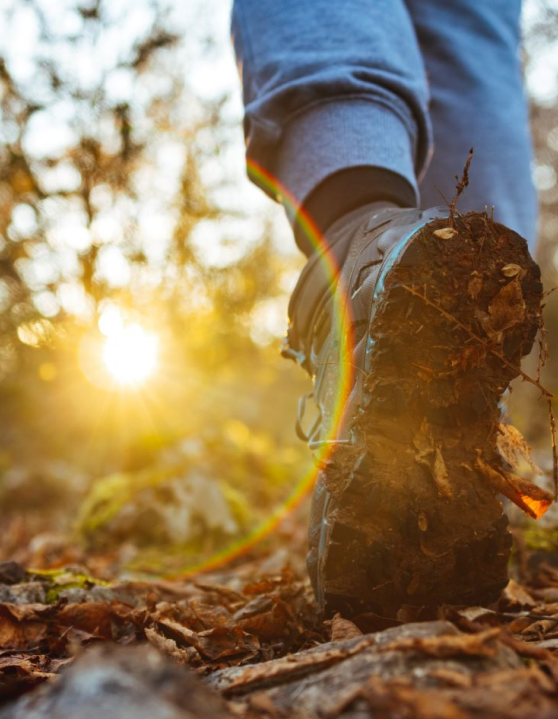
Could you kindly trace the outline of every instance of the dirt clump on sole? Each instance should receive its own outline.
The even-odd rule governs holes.
[[[333,598],[329,605],[343,607],[342,597],[359,597],[351,612],[367,609],[390,614],[403,605],[433,606],[445,603],[485,603],[496,599],[507,582],[507,566],[512,540],[499,496],[503,492],[532,516],[540,516],[553,499],[548,493],[515,476],[498,451],[498,438],[503,431],[501,400],[511,381],[520,373],[520,359],[530,351],[541,324],[542,287],[539,270],[521,236],[480,213],[472,213],[449,220],[439,219],[424,226],[413,237],[385,277],[368,331],[373,349],[366,385],[365,405],[352,429],[363,437],[367,455],[351,458],[349,450],[337,465],[348,478],[341,482],[346,498],[335,508],[333,539],[350,557],[350,572],[327,572],[326,593]]]

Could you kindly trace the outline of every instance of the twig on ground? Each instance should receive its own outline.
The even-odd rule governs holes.
[[[454,228],[455,221],[456,205],[459,198],[469,183],[469,170],[473,157],[474,152],[473,148],[470,148],[468,157],[464,167],[461,179],[455,174],[455,178],[457,181],[456,192],[449,206],[450,218],[450,227]]]
[[[445,196],[441,190],[437,185],[434,185],[434,186],[436,190],[443,200],[448,207],[449,210],[451,208],[451,204]]]

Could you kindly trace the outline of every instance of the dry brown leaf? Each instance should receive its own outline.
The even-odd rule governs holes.
[[[96,603],[70,604],[65,607],[58,613],[57,622],[64,626],[71,626],[87,632],[93,635],[107,639],[112,639],[112,625],[111,621],[113,616],[111,605],[98,602]]]
[[[63,626],[69,626],[105,639],[114,639],[118,625],[130,624],[139,627],[143,625],[147,615],[145,610],[138,610],[122,603],[113,601],[109,603],[99,602],[73,603],[65,606],[57,613],[56,622]]]
[[[363,636],[363,632],[351,621],[344,618],[337,612],[331,621],[331,641],[342,641],[352,639],[356,637]]]
[[[465,619],[471,622],[477,622],[484,619],[491,619],[496,616],[495,612],[491,610],[484,607],[478,606],[468,607],[462,609],[456,610],[459,615]]]
[[[218,584],[212,584],[200,581],[196,581],[195,586],[205,592],[210,594],[214,594],[218,595],[224,599],[226,604],[233,604],[243,600],[244,598],[241,594],[226,586]]]
[[[415,456],[415,460],[420,464],[428,468],[435,482],[439,492],[443,496],[449,498],[453,497],[453,490],[449,480],[449,476],[445,462],[440,448],[435,445],[431,428],[427,421],[423,420],[420,428],[413,438],[413,444],[418,451]]]
[[[289,635],[297,623],[296,619],[289,610],[289,607],[280,600],[275,603],[270,611],[248,617],[238,621],[238,627],[245,631],[257,636],[261,641],[275,641]]]
[[[208,631],[199,633],[197,637],[197,649],[202,655],[211,661],[225,659],[230,659],[234,657],[246,658],[255,656],[260,648],[260,643],[257,637],[246,633],[239,627],[229,628],[219,627]]]
[[[258,595],[273,591],[277,588],[277,583],[269,579],[264,579],[254,583],[247,584],[243,590],[243,594],[251,596],[252,595]]]
[[[445,658],[461,655],[476,656],[493,656],[496,651],[495,639],[501,635],[501,629],[496,627],[474,634],[445,635],[428,637],[405,637],[380,647],[381,652],[394,651],[418,651],[434,657]]]
[[[258,638],[243,631],[238,627],[231,628],[219,627],[203,632],[195,632],[172,620],[166,619],[157,620],[157,625],[164,635],[174,640],[178,645],[194,647],[205,660],[212,662],[225,659],[239,658],[243,659],[255,656],[261,647]]]
[[[514,619],[506,628],[513,634],[518,634],[522,633],[528,629],[536,621],[532,617],[520,616]]]
[[[243,619],[270,611],[273,605],[273,600],[271,596],[267,595],[261,595],[252,600],[236,612],[233,617],[235,621],[239,621]]]
[[[543,474],[542,470],[534,463],[531,457],[531,449],[522,434],[517,428],[510,424],[504,423],[500,423],[498,428],[497,443],[498,450],[503,459],[514,469],[518,467],[521,459],[525,460],[533,471],[535,473],[539,475]]]
[[[539,647],[532,643],[523,641],[505,632],[503,632],[500,640],[521,656],[545,661],[553,658],[552,654],[548,649]]]
[[[518,476],[503,470],[497,471],[485,462],[478,456],[475,464],[476,468],[483,474],[497,491],[507,497],[527,514],[535,519],[541,518],[553,502],[553,495],[549,492]]]
[[[35,647],[48,635],[48,621],[41,621],[37,616],[37,607],[43,607],[43,605],[27,605],[30,609],[25,612],[25,606],[18,605],[2,604],[0,608],[0,649],[16,649],[23,650]]]
[[[161,652],[169,656],[181,664],[190,664],[192,657],[192,653],[196,655],[196,650],[190,647],[185,648],[179,648],[173,639],[166,637],[155,629],[146,627],[145,632],[146,639]]]
[[[349,648],[343,648],[328,646],[323,650],[299,655],[295,654],[268,662],[261,663],[244,671],[226,687],[225,692],[230,695],[254,688],[261,684],[266,684],[273,680],[279,683],[285,682],[289,676],[296,677],[303,676],[308,673],[319,671],[344,660],[376,644],[376,639],[373,635],[363,636],[362,641],[356,641],[354,645]]]
[[[510,579],[502,594],[502,601],[509,607],[519,608],[528,607],[530,608],[536,606],[536,602],[526,589],[515,581],[514,579]]]
[[[41,654],[35,654],[8,652],[0,652],[0,700],[12,699],[39,684],[54,677],[57,670],[62,666],[70,662],[70,659],[62,660],[51,660],[48,656]]]
[[[500,333],[510,328],[523,321],[525,316],[525,304],[519,277],[517,276],[500,290],[492,300],[488,308],[491,329],[495,333]]]
[[[0,614],[8,615],[14,620],[19,622],[32,621],[43,621],[54,617],[59,611],[61,605],[55,604],[41,604],[37,603],[17,604],[7,602],[0,604]]]
[[[214,606],[193,598],[188,603],[192,611],[204,629],[214,628],[218,626],[226,626],[230,619],[230,615],[227,609],[222,606]]]
[[[482,289],[483,285],[483,278],[477,271],[473,271],[467,287],[467,293],[471,299],[475,299],[480,293]]]

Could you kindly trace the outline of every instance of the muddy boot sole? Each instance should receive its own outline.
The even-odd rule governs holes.
[[[541,286],[539,269],[520,236],[482,214],[472,213],[456,219],[454,228],[443,218],[429,223],[392,251],[376,281],[373,308],[367,336],[362,395],[351,425],[352,444],[339,446],[320,473],[313,500],[308,567],[319,604],[327,616],[339,610],[347,617],[367,611],[394,618],[402,607],[435,607],[445,603],[486,604],[496,600],[508,581],[507,567],[512,540],[496,489],[487,479],[487,467],[499,472],[503,463],[496,447],[501,415],[500,401],[511,380],[518,375],[521,358],[530,351],[540,325]]]

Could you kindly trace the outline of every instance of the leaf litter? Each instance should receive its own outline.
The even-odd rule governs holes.
[[[407,623],[362,615],[349,619],[338,614],[330,621],[321,621],[300,562],[300,549],[292,548],[295,569],[285,565],[280,571],[266,572],[266,555],[246,558],[236,567],[178,582],[98,582],[90,576],[79,593],[73,588],[51,592],[62,575],[66,586],[85,574],[72,567],[57,573],[35,573],[13,563],[0,563],[0,719],[19,719],[32,698],[39,717],[65,717],[65,713],[49,713],[66,691],[66,701],[80,701],[77,689],[98,664],[110,669],[131,708],[140,699],[134,683],[141,669],[135,664],[138,657],[156,657],[154,673],[144,680],[160,693],[156,679],[161,671],[175,682],[193,681],[193,693],[210,691],[211,698],[221,697],[218,711],[224,716],[260,717],[277,716],[351,716],[358,708],[359,716],[448,717],[551,717],[558,713],[558,570],[548,557],[534,564],[528,549],[498,603],[489,607],[441,607],[436,616],[413,617],[422,621]],[[100,706],[109,700],[102,685],[98,690]],[[175,716],[191,716],[177,704]],[[127,709],[109,716],[128,718]],[[164,695],[157,706],[167,711]],[[219,716],[202,711],[194,716]],[[157,709],[151,709],[153,719],[158,719]],[[519,566],[531,567],[522,575]]]
[[[530,548],[519,533],[512,579],[497,602],[489,607],[446,606],[423,614],[420,607],[403,607],[395,621],[369,612],[349,619],[338,613],[329,622],[320,618],[303,566],[300,532],[292,533],[290,560],[275,568],[266,552],[252,553],[221,570],[180,581],[102,581],[71,564],[55,571],[31,571],[15,561],[0,562],[0,719],[94,719],[156,719],[204,717],[345,717],[447,719],[499,718],[544,719],[558,716],[558,563],[551,553]],[[507,281],[478,320],[488,341],[466,328],[473,350],[453,363],[463,370],[480,365],[488,354],[506,363],[500,348],[503,333],[521,322],[525,309],[520,282],[523,268],[510,262],[500,269]],[[499,450],[508,467],[491,476],[481,455],[476,458],[476,469],[531,516],[541,516],[552,500],[552,495],[512,472],[524,460],[530,463],[527,443],[510,428],[501,427]],[[440,494],[449,498],[452,491],[443,452],[427,424],[414,435],[415,461],[427,468]],[[456,234],[456,200],[467,184],[472,150],[450,208],[449,226],[435,231],[440,240],[452,241]],[[557,465],[550,392],[520,370],[521,377],[539,388],[549,403],[555,478]],[[483,277],[473,271],[466,293],[473,301],[483,289]],[[456,319],[419,289],[405,287],[450,320]],[[418,516],[418,527],[424,532],[428,525],[426,516]]]

